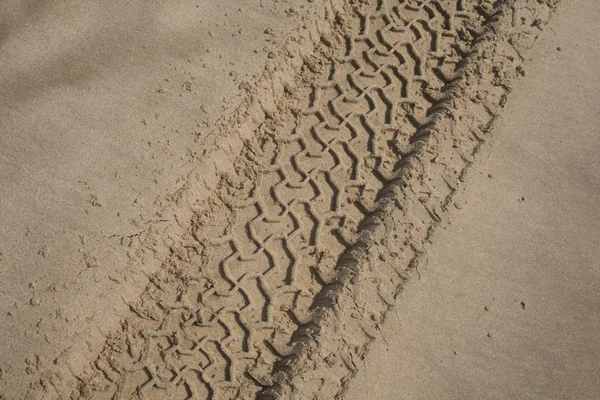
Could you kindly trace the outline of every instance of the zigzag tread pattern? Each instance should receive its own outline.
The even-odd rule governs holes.
[[[311,88],[297,90],[295,107],[286,106],[264,124],[238,164],[239,176],[224,179],[219,194],[194,221],[189,241],[176,248],[162,275],[156,277],[139,306],[132,306],[132,316],[124,323],[123,334],[111,341],[96,363],[94,378],[79,388],[79,399],[223,399],[250,398],[271,384],[270,375],[274,363],[294,352],[293,340],[311,320],[311,308],[318,293],[334,279],[339,257],[354,244],[363,220],[375,209],[378,193],[394,176],[398,161],[410,153],[415,131],[426,123],[458,65],[470,48],[470,40],[485,21],[478,9],[492,1],[434,0],[392,0],[356,7],[346,22],[348,32],[323,44],[333,54],[330,64],[320,72]]]

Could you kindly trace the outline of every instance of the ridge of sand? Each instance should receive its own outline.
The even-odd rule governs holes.
[[[558,2],[531,1],[500,1],[478,29],[471,25],[476,32],[473,43],[452,74],[447,75],[446,85],[428,113],[427,122],[421,122],[410,140],[414,145],[407,157],[401,158],[393,177],[379,192],[377,206],[365,217],[357,240],[340,258],[337,267],[337,275],[316,298],[311,324],[295,337],[297,346],[294,352],[276,365],[274,385],[263,392],[266,399],[338,398],[343,395],[349,382],[359,369],[360,361],[366,356],[369,344],[378,336],[385,316],[394,304],[409,274],[427,260],[423,250],[454,204],[453,197],[463,185],[464,176],[473,163],[492,126],[501,113],[514,84],[524,72],[523,65],[543,28],[549,20]]]

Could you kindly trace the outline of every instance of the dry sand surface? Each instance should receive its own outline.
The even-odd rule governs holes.
[[[589,119],[573,116],[596,112],[598,93],[584,92],[588,99],[534,106],[538,91],[571,93],[580,69],[591,83],[593,53],[578,39],[595,18],[589,1],[564,1],[556,28],[546,30],[546,39],[529,64],[530,52],[556,8],[557,0],[387,0],[290,0],[135,2],[123,4],[97,1],[79,5],[21,0],[0,4],[0,344],[0,399],[135,399],[340,398],[354,374],[361,374],[351,389],[372,388],[376,380],[397,379],[361,362],[370,343],[393,325],[392,319],[382,328],[385,313],[401,298],[423,296],[435,289],[452,298],[452,291],[417,280],[397,297],[405,282],[426,264],[435,278],[434,256],[449,253],[448,261],[470,256],[456,242],[492,205],[481,193],[495,193],[496,210],[509,206],[487,236],[493,248],[503,238],[543,236],[544,240],[517,240],[517,245],[556,243],[555,226],[570,227],[573,237],[598,209],[591,206],[595,188],[592,140],[576,155],[572,140],[585,137],[584,124],[575,135],[568,130]],[[510,301],[486,304],[486,349],[506,354],[504,347],[491,347],[505,319],[521,330],[507,307],[515,305],[526,327],[536,327],[525,315],[552,327],[544,305],[577,292],[588,299],[589,316],[599,315],[593,299],[594,270],[565,279],[564,262],[586,254],[564,246],[547,256],[551,271],[521,267],[532,261],[524,247],[516,263],[519,287],[486,275],[481,296],[494,298],[492,289],[510,291]],[[499,140],[495,180],[464,179],[508,99],[511,125],[504,123],[527,152],[528,159]],[[400,302],[412,329],[424,325],[424,337],[439,343],[440,333],[426,330],[444,320],[434,302],[412,311]],[[415,346],[408,355],[377,354],[381,341],[375,341],[374,364],[429,368]],[[553,347],[560,330],[548,330],[543,343],[527,348],[529,337],[519,330],[525,351]],[[478,274],[456,276],[471,264],[460,261],[447,280],[468,285]],[[555,217],[562,204],[579,204],[568,224]],[[466,360],[477,359],[480,341],[462,341]],[[551,191],[540,182],[556,182],[555,173],[564,179],[560,190]],[[455,334],[462,338],[473,334],[461,318]],[[508,166],[519,166],[529,172],[512,181]],[[541,131],[557,132],[560,125],[564,141],[550,141]],[[405,330],[382,336],[402,343]],[[537,176],[533,160],[550,164]],[[451,233],[461,217],[465,220],[463,232]],[[557,351],[545,363],[557,363],[562,353]],[[505,360],[498,368],[521,369]],[[545,119],[542,107],[558,109]],[[592,229],[581,237],[594,242]],[[574,290],[578,279],[589,286]],[[516,113],[528,106],[537,113]],[[535,301],[553,291],[546,303]],[[355,398],[374,397],[370,390]],[[508,95],[516,87],[515,101]]]
[[[147,283],[147,278],[162,262],[166,226],[175,224],[173,215],[159,213],[175,191],[184,186],[195,169],[215,150],[210,135],[219,119],[231,113],[242,102],[245,82],[255,80],[263,73],[267,60],[281,48],[287,37],[305,24],[306,15],[319,9],[302,0],[271,1],[265,6],[263,1],[134,1],[127,3],[96,1],[73,4],[56,1],[8,0],[0,3],[0,280],[2,284],[0,291],[0,393],[7,393],[8,398],[19,398],[38,377],[39,372],[66,362],[76,372],[96,357],[108,333],[118,328],[120,318]]]
[[[527,73],[511,95],[501,121],[494,130],[495,139],[485,163],[472,169],[465,189],[457,201],[461,209],[453,211],[444,227],[426,248],[426,260],[406,286],[345,396],[347,400],[367,399],[600,399],[600,283],[600,158],[600,85],[595,76],[600,67],[600,36],[595,33],[600,7],[593,1],[573,0],[563,2],[556,17],[545,31],[527,66]]]

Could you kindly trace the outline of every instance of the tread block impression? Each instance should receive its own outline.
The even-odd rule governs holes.
[[[494,1],[439,0],[388,0],[367,2],[348,10],[336,36],[323,41],[322,51],[329,61],[320,68],[307,68],[299,82],[315,82],[309,87],[298,87],[256,133],[256,143],[250,143],[237,167],[238,176],[225,177],[219,191],[204,212],[196,214],[189,242],[173,249],[173,255],[122,328],[124,333],[110,341],[96,364],[96,374],[78,391],[83,399],[223,399],[250,398],[270,384],[273,364],[295,351],[293,341],[311,321],[311,308],[318,293],[334,279],[339,258],[356,242],[363,219],[375,210],[379,192],[393,177],[401,159],[411,153],[417,129],[425,124],[441,98],[445,86],[452,81],[457,65],[468,53],[474,36],[486,21],[479,8]]]

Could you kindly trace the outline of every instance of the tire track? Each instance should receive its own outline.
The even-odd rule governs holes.
[[[346,288],[342,275],[350,260],[367,260],[362,254],[373,241],[363,239],[374,227],[382,225],[381,198],[386,198],[396,207],[409,207],[390,186],[400,178],[423,183],[425,174],[417,167],[407,171],[405,161],[423,155],[423,144],[452,97],[446,93],[455,86],[460,63],[473,52],[474,39],[480,35],[493,9],[494,1],[430,0],[400,0],[348,5],[339,17],[337,34],[323,39],[319,57],[306,60],[306,71],[298,77],[298,85],[281,99],[276,113],[269,113],[235,164],[236,174],[224,176],[214,197],[195,215],[187,242],[172,247],[172,255],[123,325],[123,332],[110,340],[95,366],[92,378],[82,383],[74,397],[90,399],[177,399],[200,398],[227,399],[255,397],[262,389],[273,387],[262,394],[269,397],[296,392],[295,373],[316,370],[309,392],[335,395],[348,375],[356,368],[352,353],[342,352],[336,357],[312,357],[324,348],[324,353],[332,349],[320,333],[327,320],[323,315],[343,307],[350,316],[353,312],[369,317],[354,327],[360,338],[349,336],[347,346],[360,347],[363,341],[376,335],[367,320],[379,321],[378,309],[387,309],[405,274],[391,266],[393,274],[367,278],[376,283],[377,301],[361,299],[361,294],[352,292],[346,304],[335,297]],[[440,219],[426,181],[417,200],[421,207],[415,213],[424,228]],[[456,187],[460,172],[469,164],[470,150],[447,162],[448,187]],[[398,259],[412,260],[419,251],[416,243],[406,242],[397,247],[407,253]],[[318,364],[329,365],[340,381],[327,382]],[[489,121],[495,114],[482,106],[480,110]],[[399,229],[410,236],[416,229],[409,225]],[[394,221],[390,233],[403,222]],[[431,161],[437,157],[434,150],[428,153]],[[385,261],[385,252],[379,252],[380,261]],[[471,136],[472,148],[479,142]],[[352,318],[342,323],[353,326]]]

